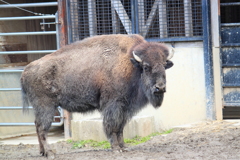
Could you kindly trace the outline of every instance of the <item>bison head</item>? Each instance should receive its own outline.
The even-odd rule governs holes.
[[[147,42],[147,43],[140,44],[134,48],[132,53],[133,57],[130,61],[140,70],[141,74],[141,84],[143,91],[145,95],[148,99],[151,104],[156,108],[161,106],[163,100],[164,94],[166,91],[166,77],[165,70],[173,66],[173,63],[168,59],[172,58],[173,54],[173,50],[169,51],[168,47],[164,45],[165,44]]]

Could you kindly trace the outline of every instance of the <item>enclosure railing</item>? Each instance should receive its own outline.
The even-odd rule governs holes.
[[[140,34],[149,41],[194,41],[203,40],[202,21],[202,0],[183,0],[179,1],[167,0],[125,0],[127,1],[115,0],[97,1],[95,0],[72,0],[68,2],[69,10],[69,20],[70,22],[69,29],[71,33],[70,39],[70,43],[90,36],[106,34]]]
[[[53,24],[57,27],[55,31],[50,31],[30,32],[18,32],[0,33],[0,36],[12,36],[33,35],[56,35],[57,44],[57,48],[59,48],[58,26],[58,15],[57,13],[54,15],[46,15],[32,16],[12,17],[0,17],[0,21],[9,21],[26,20],[47,19],[54,19],[54,23],[41,23],[42,25],[46,25]],[[0,5],[0,9],[3,8],[25,7],[37,7],[52,6],[56,6],[59,4],[56,2],[45,2],[43,3],[31,3],[17,4],[7,5],[9,4],[4,5]],[[1,50],[0,55],[19,54],[42,54],[51,53],[57,50],[28,50],[26,51],[2,51]],[[59,116],[54,116],[54,119],[60,119],[60,122],[53,122],[52,125],[55,126],[59,126],[63,125],[63,111],[59,106],[58,108]],[[27,126],[36,125],[33,123],[24,123],[18,122],[20,123],[0,123],[0,126]],[[23,69],[0,69],[0,73],[19,73],[23,72]],[[23,107],[17,106],[0,106],[0,110],[19,110],[23,109]],[[0,88],[1,93],[2,92],[7,91],[21,91],[21,88]],[[30,110],[33,107],[29,107]]]

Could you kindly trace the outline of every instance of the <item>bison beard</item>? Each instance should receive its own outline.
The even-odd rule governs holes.
[[[145,41],[144,38],[138,35],[122,35],[106,35],[91,37],[64,47],[51,54],[45,56],[40,59],[33,62],[26,66],[21,78],[23,105],[24,110],[28,108],[30,102],[34,109],[35,113],[35,123],[40,149],[40,153],[44,156],[54,156],[54,154],[47,144],[47,134],[53,120],[54,115],[58,106],[59,106],[71,112],[79,112],[83,113],[97,110],[101,112],[103,116],[103,124],[104,130],[113,150],[119,150],[124,148],[123,131],[125,124],[149,102],[156,108],[161,106],[165,92],[166,80],[165,70],[173,66],[173,64],[169,59],[174,55],[169,51],[168,47],[163,44]]]
[[[159,108],[161,105],[163,101],[164,95],[164,93],[162,93],[155,95],[151,96],[150,101],[150,102],[155,108]]]

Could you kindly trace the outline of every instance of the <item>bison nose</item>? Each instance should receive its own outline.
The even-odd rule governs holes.
[[[163,93],[166,92],[166,88],[164,84],[163,86],[159,87],[161,86],[156,86],[154,92],[155,94],[159,93]]]

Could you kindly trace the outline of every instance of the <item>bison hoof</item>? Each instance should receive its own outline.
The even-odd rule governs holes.
[[[122,147],[124,148],[121,148],[121,152],[126,152],[130,151],[130,149],[126,147]]]
[[[130,150],[128,148],[124,147],[123,148],[117,147],[118,148],[113,148],[112,151],[117,153],[128,152]]]
[[[47,157],[49,159],[55,159],[55,153],[54,152],[50,150],[51,151],[44,152],[40,152],[41,155]]]

